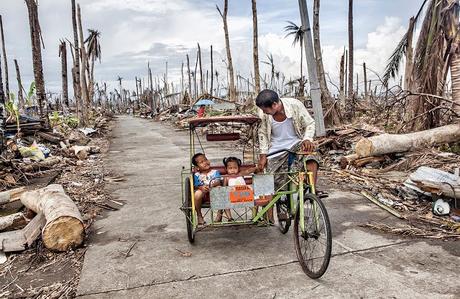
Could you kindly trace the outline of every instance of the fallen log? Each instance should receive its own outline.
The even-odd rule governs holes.
[[[70,149],[79,160],[85,160],[90,152],[91,151],[91,147],[89,146],[81,146],[75,145]]]
[[[392,153],[411,151],[419,148],[428,147],[439,144],[455,142],[460,140],[460,124],[453,124],[444,126],[428,130],[405,134],[384,134],[362,139],[357,142],[355,148],[355,152],[360,158],[372,156],[377,156]]]
[[[52,143],[57,144],[59,144],[62,139],[60,136],[49,132],[42,132],[38,131],[37,134],[39,136],[45,140]]]
[[[343,169],[347,168],[345,167],[352,164],[352,162],[359,158],[357,154],[349,154],[351,155],[344,156],[341,158],[340,163],[340,167]]]
[[[6,191],[0,192],[0,205],[16,201],[20,199],[20,195],[26,191],[27,190],[23,187],[19,187],[21,188],[17,188]]]
[[[26,192],[21,197],[21,202],[27,207],[37,213],[43,213],[46,219],[46,223],[42,231],[42,237],[44,245],[50,250],[61,251],[65,251],[72,247],[77,247],[83,242],[84,232],[84,227],[81,215],[76,205],[65,193],[62,186],[57,184],[52,184],[42,189]]]
[[[372,156],[370,157],[366,157],[358,159],[352,162],[353,166],[360,167],[362,167],[368,164],[375,162],[381,162],[385,161],[385,157],[383,156],[378,156],[376,157]]]
[[[27,172],[49,169],[53,168],[53,167],[61,162],[61,158],[56,156],[51,156],[53,157],[49,157],[44,160],[28,164],[20,164],[19,167],[22,171]]]
[[[26,224],[27,222],[22,212],[17,212],[19,213],[16,213],[0,217],[0,231],[7,229],[14,229]]]

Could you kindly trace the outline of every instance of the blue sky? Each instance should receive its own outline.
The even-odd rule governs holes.
[[[147,61],[153,68],[154,76],[161,76],[164,71],[164,65],[168,60],[170,80],[180,79],[180,68],[187,52],[194,64],[197,41],[202,46],[204,68],[209,67],[209,45],[214,45],[217,68],[225,75],[225,66],[222,61],[225,57],[224,38],[221,20],[214,5],[222,6],[224,1],[148,0],[80,0],[84,27],[101,30],[102,63],[96,66],[97,80],[109,82],[114,87],[117,76],[124,77],[128,85],[137,76],[145,76]],[[354,9],[355,69],[363,62],[378,72],[382,71],[390,54],[406,30],[409,17],[416,13],[423,0],[386,1],[380,0],[355,0]],[[292,48],[290,38],[284,38],[287,19],[299,24],[298,1],[258,0],[260,51],[262,61],[269,52],[273,54],[276,67],[285,74],[286,78],[298,76],[300,61],[299,48]],[[45,43],[43,54],[47,89],[56,92],[60,92],[60,61],[58,55],[59,38],[72,39],[70,0],[40,0],[39,14]],[[11,90],[16,89],[13,59],[18,59],[25,84],[32,80],[30,41],[26,6],[23,0],[0,0],[0,13],[3,17],[8,58]],[[325,68],[332,81],[336,81],[340,56],[348,41],[347,28],[348,0],[322,0],[320,15],[321,37]],[[229,19],[230,37],[235,67],[244,77],[252,71],[252,21],[251,0],[229,0]],[[312,19],[312,1],[307,1]],[[267,72],[268,68],[262,64],[262,71]]]

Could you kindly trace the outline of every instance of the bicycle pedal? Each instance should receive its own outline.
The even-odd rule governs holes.
[[[318,198],[325,198],[329,197],[329,194],[327,192],[321,191],[322,192],[317,192],[316,195]]]

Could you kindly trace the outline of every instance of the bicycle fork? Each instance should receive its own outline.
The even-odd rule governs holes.
[[[312,194],[315,194],[315,187],[313,181],[313,172],[299,172],[299,179],[298,198],[299,218],[300,216],[299,222],[301,229],[302,235],[306,236],[305,219],[304,190],[304,185],[303,183],[305,179],[305,174],[307,175],[310,183],[309,187]],[[312,207],[312,215],[315,228],[315,235],[319,230],[319,220],[318,209],[316,201],[312,201],[311,205]]]

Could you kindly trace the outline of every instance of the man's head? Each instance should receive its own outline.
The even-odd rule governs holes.
[[[278,94],[274,91],[272,90],[266,89],[262,91],[261,91],[256,98],[256,105],[261,109],[262,109],[265,114],[272,115],[276,114],[278,112],[282,111],[282,103],[279,98]]]
[[[197,167],[199,171],[203,172],[204,171],[208,171],[210,168],[210,162],[203,153],[196,153],[192,158],[192,164]]]

